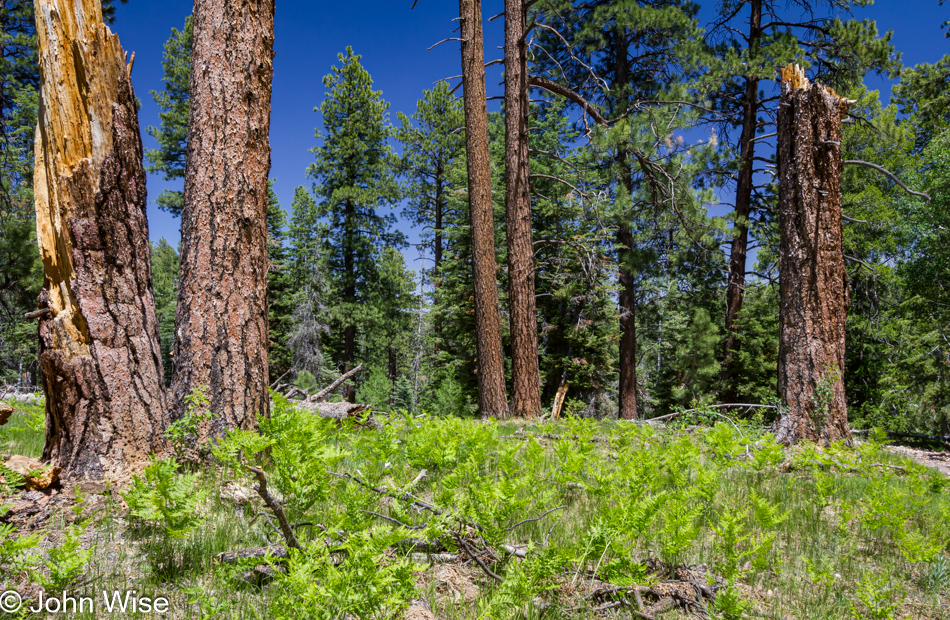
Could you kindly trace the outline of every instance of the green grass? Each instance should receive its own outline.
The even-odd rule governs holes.
[[[43,404],[29,404],[9,402],[16,410],[4,426],[0,427],[0,454],[7,456],[16,454],[38,458],[41,456],[45,440],[45,413]]]
[[[84,546],[92,551],[83,579],[87,590],[129,588],[170,598],[175,618],[341,618],[343,611],[360,618],[399,617],[410,599],[425,599],[439,619],[631,617],[629,606],[595,612],[605,601],[589,598],[599,584],[651,586],[681,576],[687,566],[719,589],[719,605],[733,597],[746,612],[708,607],[713,617],[766,617],[790,619],[909,618],[949,619],[950,577],[950,501],[946,479],[869,441],[856,448],[776,447],[765,430],[721,421],[713,427],[656,429],[639,424],[567,420],[554,424],[487,423],[453,418],[383,417],[380,429],[343,428],[278,402],[271,421],[262,423],[262,436],[236,435],[217,451],[222,460],[180,470],[197,473],[193,491],[205,493],[195,512],[201,521],[183,537],[169,536],[160,517],[147,521],[130,517],[118,492],[86,497]],[[243,464],[262,466],[293,524],[305,550],[292,555],[288,574],[263,587],[242,584],[236,577],[250,566],[221,565],[213,559],[218,552],[281,542],[256,495],[243,507],[219,496],[224,485],[254,486]],[[411,564],[410,550],[392,546],[407,538],[441,539],[450,552],[457,552],[456,533],[473,546],[490,546],[501,560],[487,563],[504,581],[489,579],[475,563],[452,567]],[[1,428],[0,437],[5,452],[40,451],[43,433]],[[47,524],[47,545],[57,545],[69,514]],[[525,561],[504,554],[503,544],[531,545]],[[443,515],[412,507],[413,497],[440,509]],[[393,498],[327,472],[353,476]],[[5,585],[23,586],[30,576],[7,576]],[[686,618],[686,611],[671,610],[663,618]],[[407,530],[374,512],[416,529]],[[542,518],[511,527],[557,508]]]

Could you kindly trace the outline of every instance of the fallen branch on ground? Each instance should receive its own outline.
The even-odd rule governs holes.
[[[362,363],[357,366],[343,375],[329,386],[316,394],[308,398],[306,402],[316,402],[323,398],[348,379],[360,372],[363,367]]]
[[[255,474],[258,480],[258,484],[255,489],[265,503],[274,513],[278,520],[281,532],[288,547],[298,549],[302,549],[280,503],[270,494],[267,488],[267,482],[263,470],[256,467],[246,466],[247,470]]]
[[[327,473],[334,476],[350,480],[378,494],[400,500],[409,503],[410,506],[414,507],[419,511],[426,510],[432,512],[437,515],[442,515],[443,511],[432,505],[418,498],[407,492],[400,495],[397,495],[383,489],[370,485],[359,478],[347,473],[328,472]]]
[[[550,513],[567,508],[567,505],[562,505],[555,508],[549,510],[539,516],[535,518],[531,518],[520,521],[511,526],[504,531],[509,532],[521,525],[526,523],[539,521]]]

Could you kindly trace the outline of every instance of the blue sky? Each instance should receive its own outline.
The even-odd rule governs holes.
[[[397,110],[411,114],[424,89],[430,88],[437,81],[460,73],[458,42],[445,43],[428,52],[427,47],[452,35],[459,6],[455,0],[420,0],[412,11],[412,0],[369,0],[339,3],[322,0],[277,0],[275,74],[273,87],[271,136],[272,158],[271,177],[276,179],[275,189],[283,207],[288,210],[296,185],[312,186],[304,171],[313,158],[309,151],[316,143],[313,130],[321,124],[320,114],[312,110],[325,98],[322,78],[348,44],[363,57],[363,63],[390,105],[391,120],[395,123]],[[180,28],[192,8],[191,0],[131,0],[128,5],[118,5],[115,28],[126,51],[137,53],[132,80],[142,104],[140,119],[146,149],[156,145],[144,132],[146,126],[158,124],[158,109],[148,91],[162,89],[161,49],[173,26]],[[854,17],[877,20],[880,31],[893,30],[896,47],[902,52],[905,65],[936,61],[950,50],[950,43],[938,25],[950,17],[950,6],[940,7],[937,0],[879,0],[874,6],[856,10]],[[179,235],[178,220],[154,207],[154,200],[166,185],[159,175],[149,175],[149,230],[153,240],[164,237],[176,246]],[[503,10],[503,0],[482,0],[486,24],[486,59],[500,58],[504,20],[486,21]],[[489,69],[488,94],[501,94],[498,66]],[[883,80],[871,77],[867,86],[882,89],[885,101],[891,87]],[[703,23],[711,17],[716,2],[708,1],[699,15]],[[419,236],[400,222],[412,243]]]

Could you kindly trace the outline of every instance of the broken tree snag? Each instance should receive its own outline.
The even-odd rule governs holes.
[[[165,447],[164,432],[168,423],[156,316],[151,282],[150,249],[146,213],[146,179],[136,105],[125,54],[117,37],[103,23],[99,0],[35,0],[35,12],[41,82],[39,115],[35,144],[34,190],[39,248],[46,276],[39,304],[50,311],[39,316],[39,352],[48,423],[43,457],[61,467],[66,478],[103,478],[120,475]]]
[[[780,347],[778,369],[778,388],[784,406],[775,428],[777,439],[789,444],[805,439],[826,443],[837,440],[850,441],[843,379],[845,356],[845,328],[849,297],[842,242],[841,147],[842,119],[850,103],[825,86],[810,83],[800,68],[790,65],[782,71],[781,96],[778,113],[779,224],[780,230]]]
[[[256,430],[258,414],[266,416],[269,410],[268,378],[267,253],[267,177],[270,167],[269,137],[274,33],[274,0],[194,0],[190,121],[181,225],[182,234],[174,361],[175,372],[173,409],[177,417],[186,414],[187,398],[195,389],[203,389],[208,396],[214,417],[209,427],[200,429],[199,440],[223,436],[228,429]]]

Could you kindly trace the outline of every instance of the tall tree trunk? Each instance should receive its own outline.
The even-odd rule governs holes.
[[[735,207],[735,221],[730,254],[728,284],[726,294],[726,336],[724,360],[721,374],[723,385],[722,402],[735,402],[739,396],[736,389],[734,368],[735,356],[739,349],[739,317],[743,304],[749,234],[748,220],[752,211],[752,203],[755,135],[759,108],[758,96],[759,78],[747,75],[745,94],[743,100],[743,117],[740,138],[740,166],[738,174]],[[762,0],[751,0],[749,51],[757,48],[761,33]]]
[[[269,130],[273,51],[274,0],[231,2],[224,0],[194,0],[194,12],[190,117],[182,221],[182,244],[176,330],[174,408],[179,417],[187,410],[186,398],[194,389],[206,389],[214,416],[210,429],[202,429],[201,436],[222,436],[228,428],[256,429],[258,414],[269,414],[268,378],[267,235],[267,177],[270,166]]]
[[[510,321],[512,368],[512,415],[531,419],[541,414],[540,388],[532,231],[529,179],[528,104],[527,63],[525,29],[525,8],[522,0],[505,0],[505,54],[506,192],[506,227],[508,251]]]
[[[136,104],[125,54],[117,37],[103,24],[100,0],[36,0],[35,9],[41,82],[41,102],[35,144],[35,201],[39,247],[46,274],[40,304],[50,310],[39,322],[40,359],[48,425],[43,457],[63,468],[63,475],[70,478],[103,478],[119,476],[165,447],[164,433],[168,424],[158,328],[151,282],[151,252],[146,215],[146,180]]]
[[[352,202],[348,200],[345,205],[344,279],[343,302],[353,308],[356,302],[355,245],[356,225],[354,220],[355,210]],[[354,364],[355,354],[356,327],[352,316],[347,316],[344,331],[343,373],[348,372]],[[355,403],[355,389],[351,384],[347,384],[344,389],[347,402]]]
[[[492,193],[490,168],[481,4],[480,0],[460,0],[461,47],[466,135],[469,203],[470,213],[479,398],[479,407],[483,417],[505,418],[509,413],[505,386],[496,272],[497,266],[495,254]]]
[[[435,180],[436,194],[434,207],[435,211],[434,256],[434,270],[435,277],[431,280],[436,293],[435,299],[438,299],[438,291],[441,285],[441,274],[440,270],[442,262],[443,242],[443,218],[445,206],[445,199],[443,193],[443,172],[440,167],[437,171]],[[435,338],[434,350],[438,353],[442,330],[441,313],[436,313],[433,326]]]
[[[780,258],[780,339],[778,386],[784,409],[776,423],[775,432],[778,440],[790,444],[802,439],[827,443],[837,440],[850,440],[843,379],[845,359],[845,331],[849,294],[843,255],[841,177],[841,121],[849,104],[830,89],[818,84],[811,85],[799,67],[790,65],[782,71],[782,91],[777,121],[778,133]]]
[[[635,279],[632,270],[633,235],[629,220],[632,214],[622,214],[616,234],[618,249],[619,276],[620,292],[618,296],[620,319],[618,417],[622,419],[638,419],[637,373],[636,305]],[[622,91],[627,87],[629,77],[629,44],[626,29],[621,26],[616,26],[613,43],[615,58],[614,85]],[[633,195],[633,181],[629,154],[624,146],[619,146],[616,157],[621,183],[627,199]],[[628,104],[622,98],[618,108],[625,109]]]
[[[633,235],[629,225],[624,219],[618,226],[617,234],[620,290],[619,295],[620,324],[621,330],[619,349],[619,418],[629,420],[638,418],[637,378],[636,367],[637,363],[636,354],[637,345],[636,336],[636,301],[635,282],[630,263],[631,251],[633,247]]]

